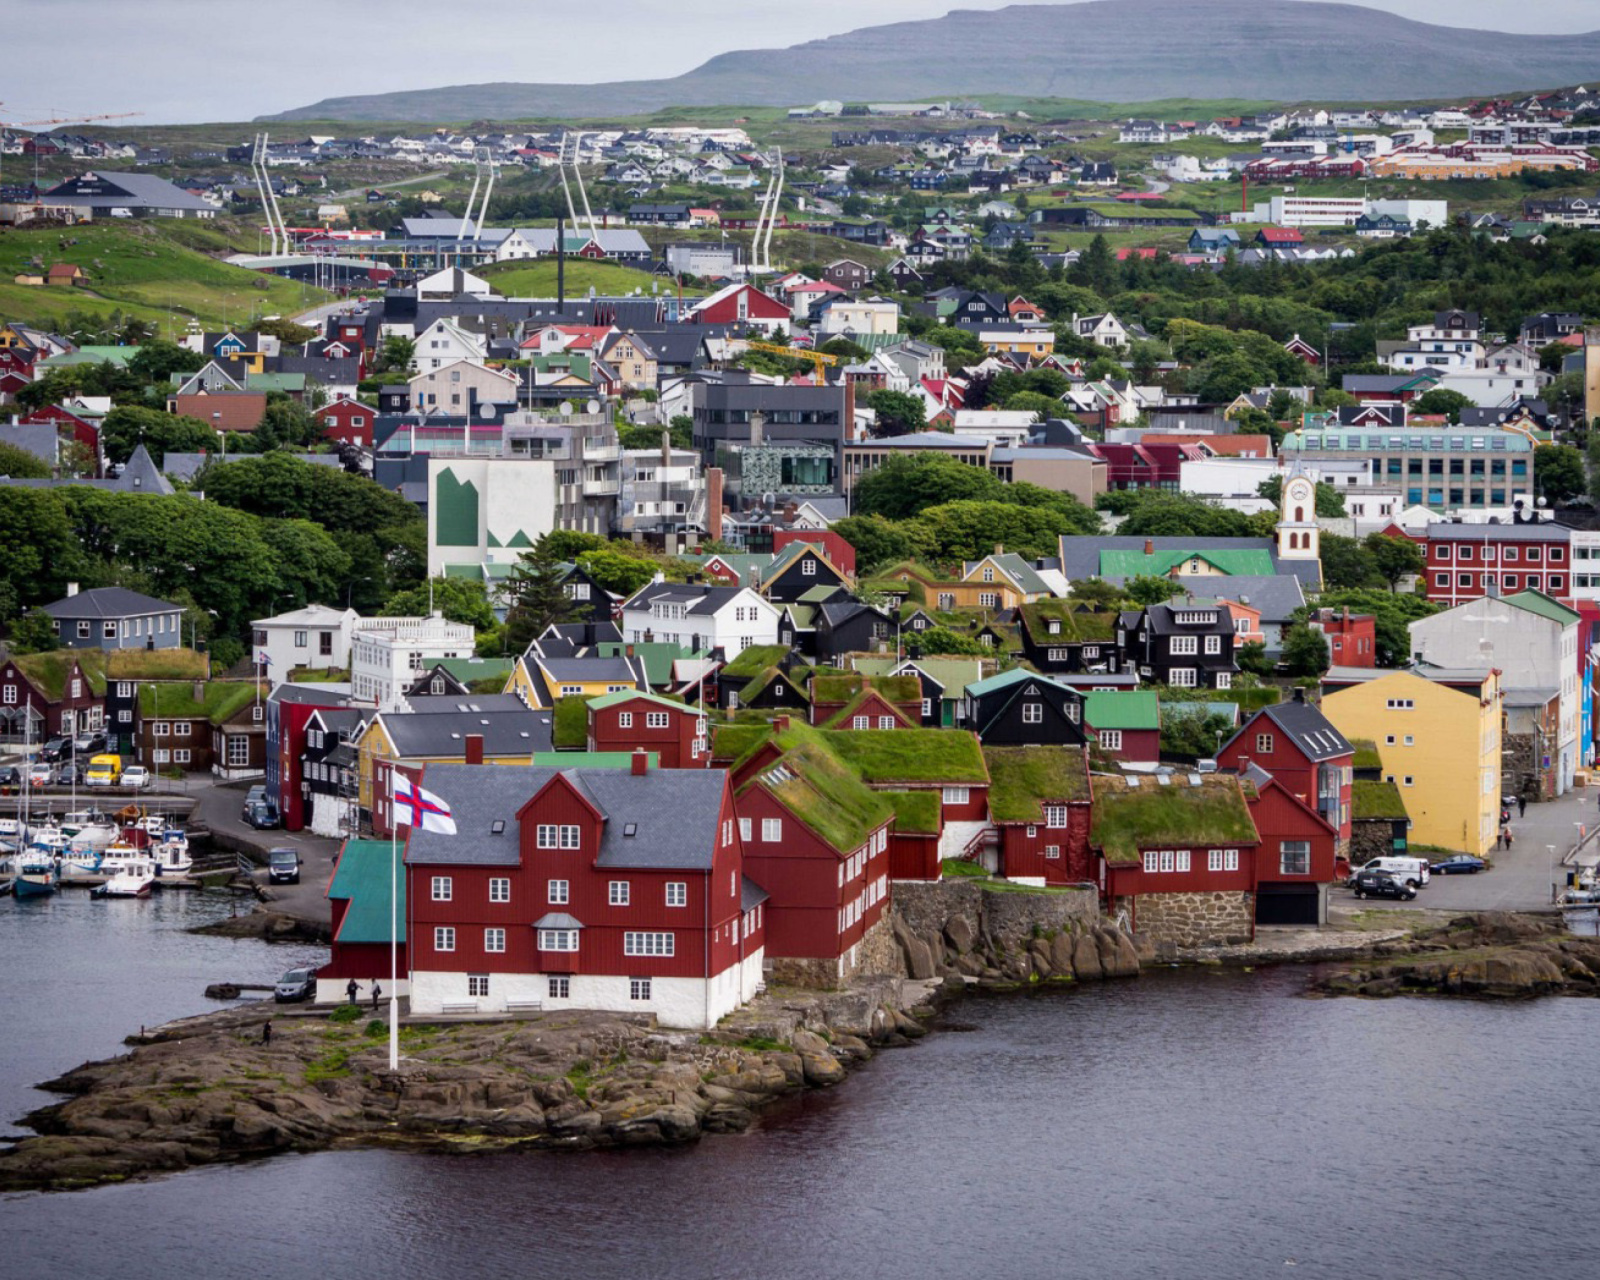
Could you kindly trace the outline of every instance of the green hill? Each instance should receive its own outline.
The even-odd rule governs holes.
[[[990,94],[1142,102],[1173,98],[1226,99],[1242,92],[1271,101],[1381,101],[1529,90],[1541,85],[1590,83],[1600,62],[1600,33],[1532,36],[1423,24],[1361,6],[1281,0],[1095,0],[1082,4],[1021,5],[990,12],[957,10],[939,18],[872,27],[787,48],[727,52],[674,79],[585,85],[500,83],[456,86],[330,99],[268,118],[425,121],[631,115],[671,107],[729,104],[798,105],[822,99],[906,101]]]
[[[254,238],[227,222],[203,223],[175,220],[91,223],[69,228],[7,230],[0,238],[0,318],[53,327],[75,312],[104,317],[114,311],[161,325],[162,336],[180,335],[191,315],[208,328],[246,325],[254,318],[271,314],[292,315],[331,298],[327,292],[232,266],[220,259],[227,254],[254,249]],[[17,275],[40,274],[59,262],[77,265],[89,275],[86,287],[39,287],[15,283]]]

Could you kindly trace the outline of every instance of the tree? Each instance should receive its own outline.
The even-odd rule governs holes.
[[[1583,493],[1586,487],[1586,477],[1583,454],[1571,445],[1546,444],[1536,448],[1533,456],[1536,491],[1553,505],[1563,503]]]
[[[120,405],[106,415],[101,428],[102,447],[109,461],[126,462],[139,444],[143,444],[157,467],[161,467],[168,452],[216,452],[220,446],[219,438],[207,423],[193,417],[174,415],[158,410]]]
[[[1344,496],[1335,487],[1319,480],[1315,485],[1314,514],[1321,518],[1343,517],[1347,514]],[[1257,495],[1272,502],[1275,506],[1281,504],[1282,497],[1283,479],[1280,475],[1274,475],[1258,485]]]
[[[876,433],[879,437],[904,435],[922,431],[926,426],[925,403],[918,397],[903,392],[882,389],[871,392],[866,398],[866,406],[877,414]]]
[[[577,560],[578,566],[591,576],[604,590],[626,597],[631,596],[655,577],[658,567],[655,561],[609,549],[603,549],[584,553]]]
[[[1022,391],[1012,395],[1002,404],[1005,409],[1015,411],[1028,411],[1033,413],[1036,421],[1043,422],[1062,415],[1064,408],[1062,401],[1040,393],[1031,391]]]
[[[1329,664],[1329,647],[1322,633],[1301,622],[1292,625],[1285,634],[1282,651],[1282,660],[1290,675],[1298,677],[1316,677],[1327,671]]]
[[[1317,606],[1337,610],[1348,608],[1352,614],[1369,614],[1374,616],[1378,666],[1386,667],[1400,666],[1409,659],[1410,651],[1409,622],[1438,613],[1440,606],[1418,595],[1392,592],[1381,589],[1325,591],[1318,597]]]
[[[991,553],[997,543],[1028,558],[1054,554],[1061,536],[1074,531],[1067,517],[1051,509],[1025,507],[1001,501],[955,501],[930,508],[905,523],[906,532],[923,556],[936,560],[974,560]]]
[[[278,317],[258,322],[255,327],[258,332],[277,337],[284,345],[300,347],[319,337],[319,331],[315,328],[299,324],[286,318]]]
[[[1325,534],[1320,538],[1320,557],[1325,588],[1330,590],[1376,588],[1382,586],[1384,581],[1375,556],[1361,541],[1337,535]]]
[[[413,340],[391,335],[385,339],[378,351],[373,367],[373,377],[391,372],[402,375],[414,372],[415,344]]]
[[[1273,660],[1268,656],[1263,642],[1251,640],[1238,648],[1236,655],[1236,664],[1241,672],[1245,672],[1259,677],[1271,676],[1275,667]]]
[[[1120,609],[1128,600],[1125,590],[1098,578],[1085,578],[1073,583],[1070,590],[1070,598],[1075,602],[1086,604],[1098,611]]]
[[[211,463],[196,477],[195,488],[204,492],[208,501],[260,515],[310,519],[333,532],[365,534],[414,524],[425,531],[424,523],[415,505],[369,479],[278,452]]]
[[[51,475],[50,467],[44,460],[25,450],[8,442],[0,441],[0,476],[7,476],[14,479],[49,479]]]
[[[23,654],[54,650],[60,647],[60,641],[55,631],[53,618],[41,609],[34,609],[17,620],[11,626],[8,646],[12,653]]]
[[[1458,392],[1442,388],[1435,388],[1418,397],[1409,405],[1412,416],[1444,416],[1451,422],[1459,422],[1461,410],[1473,406],[1471,398]]]
[[[542,540],[545,550],[558,561],[576,561],[580,555],[607,548],[609,544],[605,538],[597,534],[582,531],[555,529],[544,535]]]
[[[854,510],[859,515],[878,514],[891,521],[904,520],[924,509],[957,501],[999,501],[1004,486],[991,472],[956,460],[942,453],[931,453],[914,458],[896,457],[856,480],[853,488]]]
[[[385,603],[381,611],[382,616],[421,617],[438,610],[449,621],[472,626],[477,631],[496,627],[494,611],[481,581],[460,578],[438,577],[421,586],[393,594]]]
[[[928,656],[945,655],[974,656],[992,653],[972,637],[963,635],[944,627],[932,627],[920,632],[912,643],[918,645],[923,653]]]
[[[1151,490],[1141,491],[1132,508],[1118,529],[1119,535],[1156,537],[1250,537],[1250,525],[1247,517],[1240,512],[1223,508],[1194,496]]]
[[[173,373],[193,373],[204,367],[208,358],[202,354],[163,340],[153,340],[143,343],[127,363],[129,372],[150,383],[168,383]]]
[[[857,554],[858,574],[864,574],[876,569],[912,558],[915,553],[915,546],[899,526],[877,514],[851,516],[834,522],[830,528],[852,546]]]
[[[1396,590],[1400,581],[1407,576],[1423,573],[1425,560],[1420,547],[1408,538],[1392,536],[1374,532],[1363,541],[1364,549],[1373,557],[1374,567],[1392,592]]]
[[[0,608],[0,617],[10,617],[33,605],[53,602],[62,595],[67,581],[81,578],[88,566],[67,511],[65,491],[8,487],[0,504]]]
[[[520,653],[550,626],[566,621],[576,612],[577,604],[563,589],[564,574],[560,559],[549,551],[546,535],[531,549],[521,555],[504,582],[503,594],[508,602],[505,642],[508,651]]]
[[[1160,749],[1163,754],[1195,759],[1212,758],[1231,734],[1233,727],[1232,719],[1224,713],[1195,709],[1161,716],[1160,727]]]
[[[1139,575],[1126,582],[1126,595],[1142,607],[1163,603],[1182,593],[1184,588],[1170,578],[1152,575]]]

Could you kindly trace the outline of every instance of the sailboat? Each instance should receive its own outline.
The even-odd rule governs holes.
[[[14,873],[13,892],[18,899],[48,896],[56,892],[59,880],[55,851],[31,845],[16,854],[12,861]],[[30,782],[29,774],[24,772],[21,811],[28,810]],[[31,744],[31,720],[25,719],[24,758],[29,757]]]

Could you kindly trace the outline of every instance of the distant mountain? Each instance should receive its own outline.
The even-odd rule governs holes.
[[[1527,36],[1422,24],[1356,5],[1264,0],[1096,0],[1074,5],[1020,5],[992,12],[957,11],[936,19],[879,26],[782,49],[729,52],[676,79],[588,85],[483,84],[334,98],[264,119],[431,121],[557,117],[618,117],[674,106],[803,105],[821,99],[899,101],[983,94],[1043,96],[1123,103],[1171,98],[1297,101],[1392,101],[1512,91],[1600,79],[1600,34]]]

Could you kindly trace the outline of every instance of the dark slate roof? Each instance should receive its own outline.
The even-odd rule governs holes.
[[[382,717],[384,728],[400,759],[464,756],[466,736],[477,733],[483,737],[485,756],[542,752],[552,750],[551,714],[522,708],[514,712],[429,714],[387,714]]]
[[[1306,599],[1299,577],[1286,573],[1275,575],[1234,575],[1222,578],[1200,575],[1180,575],[1175,582],[1198,598],[1221,598],[1240,602],[1260,610],[1264,622],[1279,623],[1288,621],[1295,610],[1305,605]]]
[[[554,624],[546,629],[541,638],[558,636],[580,646],[596,645],[603,643],[621,643],[624,639],[622,632],[613,621],[601,621]]]
[[[1260,713],[1272,721],[1311,761],[1321,761],[1353,754],[1354,748],[1317,707],[1301,702],[1288,702],[1264,707]],[[1236,737],[1250,732],[1250,725],[1247,721]]]
[[[338,692],[332,691],[315,684],[298,684],[286,682],[276,687],[267,698],[269,702],[319,706],[324,707],[343,707],[351,701],[348,690]]]
[[[741,876],[741,911],[748,912],[769,899],[769,893],[747,877]]]
[[[528,707],[516,694],[502,694],[419,695],[410,703],[413,713],[430,715],[447,713],[468,714],[496,714],[525,711]]]
[[[558,682],[589,682],[602,680],[625,683],[631,686],[637,684],[638,676],[626,658],[620,657],[585,657],[541,658],[539,663],[550,677]]]
[[[138,615],[181,612],[181,606],[119,587],[94,588],[43,606],[43,611],[55,618],[88,618],[115,619]]]
[[[1571,530],[1562,525],[1547,521],[1534,524],[1500,524],[1440,522],[1429,524],[1425,530],[1428,541],[1470,542],[1537,541],[1570,542]]]
[[[648,608],[655,600],[668,600],[685,603],[689,613],[703,615],[714,614],[730,602],[745,589],[741,587],[698,584],[664,583],[649,583],[625,604],[627,608],[639,609]]]
[[[559,772],[606,817],[597,867],[710,870],[716,846],[727,774],[720,770],[652,770],[639,777],[626,770],[429,764],[422,784],[450,806],[461,833],[454,837],[414,829],[407,850],[407,864],[514,865],[519,861],[517,812]],[[502,836],[491,834],[496,820],[506,823]]]

